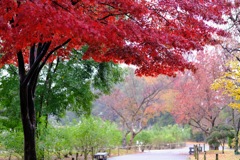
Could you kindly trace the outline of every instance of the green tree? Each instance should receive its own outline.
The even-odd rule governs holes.
[[[50,115],[61,117],[65,114],[66,110],[71,110],[79,114],[90,114],[91,110],[92,101],[96,99],[100,93],[109,93],[112,85],[122,80],[123,70],[113,63],[98,63],[91,60],[82,60],[82,56],[86,48],[80,51],[74,51],[72,52],[69,60],[60,60],[60,58],[44,67],[39,78],[36,97],[36,104],[37,122],[42,116],[46,118]],[[20,121],[19,97],[16,88],[18,88],[18,82],[17,67],[9,65],[1,69],[0,90],[1,97],[0,98],[0,110],[1,114],[0,121],[3,127],[13,129],[20,126]]]
[[[19,92],[15,89],[18,88],[18,82],[17,69],[14,67],[9,65],[8,67],[7,65],[0,69],[0,73],[1,77],[0,80],[0,111],[0,132],[6,129],[18,130],[22,128],[21,125],[21,118],[19,104],[20,103],[18,93]]]
[[[119,67],[111,62],[105,63],[98,63],[92,60],[83,60],[82,57],[87,48],[85,47],[79,51],[74,50],[70,55],[69,60],[62,60],[59,58],[55,61],[47,65],[43,68],[39,78],[38,85],[36,92],[35,102],[37,121],[37,142],[41,143],[41,139],[46,136],[46,130],[42,129],[43,127],[47,127],[48,123],[48,116],[53,115],[59,118],[63,117],[67,110],[73,111],[79,115],[84,114],[91,114],[91,109],[92,101],[98,98],[98,94],[109,93],[114,83],[121,82],[123,70]],[[22,131],[19,103],[19,97],[16,88],[18,88],[18,82],[17,67],[10,65],[6,65],[1,69],[0,88],[0,114],[1,112],[0,121],[0,130],[11,129],[17,131]],[[41,144],[37,146],[38,154],[43,155],[45,147],[41,147]],[[45,134],[42,137],[41,134]]]
[[[176,124],[174,125],[170,125],[162,127],[156,126],[154,126],[153,131],[153,132],[155,136],[153,138],[153,142],[157,144],[160,143],[172,143],[181,142],[186,140],[190,138],[190,128],[186,126],[187,127],[181,127]]]
[[[208,143],[211,145],[215,146],[215,149],[219,149],[218,148],[221,144],[222,148],[222,153],[224,153],[224,146],[226,142],[228,137],[233,137],[234,134],[233,127],[228,125],[219,125],[213,128],[211,133],[207,139]]]
[[[72,145],[73,137],[72,139],[73,135],[72,129],[73,130],[72,126],[54,126],[56,127],[51,126],[51,127],[47,129],[47,134],[43,137],[42,146],[39,145],[39,143],[38,143],[38,147],[45,147],[44,153],[44,157],[47,157],[47,155],[46,155],[48,152],[53,153],[59,158],[63,158],[64,155],[66,155],[73,150],[73,143]],[[41,154],[40,156],[42,156]],[[51,157],[50,158],[51,160]]]
[[[147,145],[150,144],[154,145],[158,145],[162,143],[173,143],[182,142],[190,138],[190,130],[191,130],[188,126],[184,127],[179,126],[175,124],[176,125],[170,125],[162,127],[156,124],[150,129],[146,129],[144,130],[135,137],[135,142],[137,141],[142,142],[143,145]]]
[[[76,140],[75,143],[76,146],[81,146],[81,150],[82,150],[84,155],[84,159],[86,160],[89,153],[92,149],[103,149],[107,147],[111,147],[120,144],[121,138],[121,134],[116,125],[106,121],[101,120],[103,119],[92,117],[85,117],[87,118],[82,118],[79,125],[75,131],[74,135]]]
[[[172,113],[166,112],[161,112],[159,116],[155,116],[155,117],[149,120],[148,124],[151,125],[157,125],[161,127],[167,126],[170,125],[174,125],[176,123],[174,117],[170,114]]]
[[[143,145],[147,145],[152,143],[152,137],[154,136],[152,132],[148,130],[144,130],[138,134],[135,138],[136,139],[134,139],[136,143],[137,141],[141,144]]]
[[[40,81],[39,79],[36,101],[36,111],[38,117],[52,115],[58,116],[64,115],[66,110],[73,111],[79,115],[84,114],[90,114],[91,110],[92,102],[97,98],[99,94],[105,93],[109,93],[113,85],[118,82],[122,80],[122,76],[121,76],[123,72],[121,68],[111,62],[107,63],[98,63],[91,60],[82,60],[83,53],[88,49],[85,47],[80,51],[74,51],[72,52],[69,60],[62,60],[58,59],[44,68],[44,72],[40,76]]]

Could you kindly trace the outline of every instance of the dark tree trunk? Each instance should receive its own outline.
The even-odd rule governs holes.
[[[31,106],[27,101],[27,93],[26,88],[21,87],[20,92],[21,110],[22,120],[24,135],[24,159],[27,160],[35,160],[36,158],[35,140],[35,118],[34,107],[33,103]],[[31,115],[25,113],[29,112],[28,111],[30,107],[33,112]],[[27,106],[29,107],[26,107]]]
[[[44,45],[40,44],[38,46],[38,53],[35,49],[35,44],[31,47],[29,55],[29,61],[28,65],[30,71],[26,72],[24,60],[22,51],[19,51],[17,55],[18,57],[18,63],[20,87],[20,101],[21,115],[23,127],[24,139],[24,160],[35,160],[37,159],[36,154],[35,136],[36,126],[36,118],[34,102],[35,91],[37,83],[38,76],[41,69],[45,63],[45,62],[41,63],[42,60],[44,56],[45,56],[50,45],[50,41],[49,43],[45,43]]]
[[[19,52],[18,55],[19,70],[20,84],[20,99],[21,115],[23,127],[24,137],[24,159],[27,160],[35,160],[36,158],[35,139],[35,126],[36,121],[35,118],[34,99],[34,93],[36,77],[32,76],[29,80],[27,84],[26,80],[26,76],[24,62],[22,52]],[[32,74],[36,76],[38,75],[36,74]]]
[[[238,145],[239,145],[238,139],[238,135],[236,133],[235,137],[235,141],[234,152],[236,155],[239,154],[238,147],[239,149]]]
[[[35,136],[36,126],[36,116],[34,102],[35,92],[37,84],[38,77],[40,72],[42,68],[46,63],[49,58],[54,52],[62,47],[70,41],[72,39],[69,39],[65,41],[65,42],[48,52],[48,50],[52,42],[38,43],[38,45],[33,44],[30,49],[29,56],[29,60],[27,65],[25,65],[24,59],[22,51],[17,52],[18,64],[19,73],[20,89],[20,102],[22,122],[23,126],[24,138],[24,160],[35,160],[37,159],[36,154]],[[25,69],[26,66],[29,69]]]
[[[216,146],[212,144],[210,145],[209,143],[209,149],[212,150],[219,150],[219,146],[220,145]]]

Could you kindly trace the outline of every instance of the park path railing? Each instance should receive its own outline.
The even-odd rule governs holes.
[[[100,152],[108,152],[111,157],[112,150],[117,151],[117,153],[113,152],[115,153],[113,154],[118,156],[122,154],[127,154],[133,152],[139,152],[137,151],[143,152],[145,150],[157,150],[172,149],[181,148],[186,146],[186,143],[184,142],[180,142],[182,143],[164,143],[144,145],[138,145],[130,146],[120,147],[106,148],[102,148],[96,149]]]

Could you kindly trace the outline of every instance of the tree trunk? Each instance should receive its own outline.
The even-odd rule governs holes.
[[[136,135],[136,133],[132,132],[131,131],[131,135],[129,143],[129,149],[131,149],[131,147],[133,144],[134,139]]]
[[[225,143],[223,143],[222,148],[222,154],[224,154],[224,147]]]
[[[209,143],[209,149],[212,150],[219,150],[219,146],[211,145]]]
[[[24,56],[23,58],[23,53],[21,50],[17,53],[18,63],[19,74],[20,88],[20,102],[22,122],[23,126],[24,138],[24,160],[35,160],[37,159],[36,155],[35,140],[36,120],[36,116],[34,102],[35,92],[37,84],[37,80],[40,72],[42,68],[46,63],[48,59],[55,51],[59,49],[70,41],[72,39],[69,39],[63,43],[52,50],[48,53],[47,52],[52,42],[38,43],[37,47],[34,43],[31,47],[29,54],[29,60],[27,65],[25,67]]]
[[[238,138],[238,133],[236,133],[235,136],[235,141],[234,152],[235,154],[239,154],[238,147],[239,143]]]
[[[76,156],[76,160],[78,160],[79,153],[77,151]]]
[[[24,159],[27,160],[35,160],[36,158],[35,139],[35,114],[33,101],[31,105],[30,104],[32,100],[29,100],[28,97],[32,96],[27,94],[29,93],[25,87],[20,87],[20,96],[21,112],[22,120],[24,135]],[[27,114],[28,112],[32,114]],[[29,111],[30,110],[32,111]]]
[[[238,123],[236,127],[234,125],[235,129],[235,142],[234,151],[235,155],[239,154],[239,150],[238,152],[239,146],[238,148],[239,142],[239,138],[238,138],[240,127],[240,117],[238,120]],[[235,119],[235,116],[234,116],[233,117],[233,121],[235,121],[234,117]],[[233,114],[234,115],[234,112]]]
[[[88,158],[88,150],[86,149],[84,149],[84,160],[87,160]]]
[[[122,145],[124,148],[127,144],[126,139],[127,139],[127,135],[131,132],[127,131],[126,132],[123,136],[122,141]]]
[[[36,128],[35,122],[36,124],[35,116],[34,99],[34,95],[36,83],[36,80],[38,76],[37,72],[34,72],[30,79],[28,76],[27,78],[24,63],[23,55],[21,51],[17,54],[18,56],[18,60],[20,87],[20,101],[21,115],[23,127],[24,137],[24,159],[27,160],[36,160],[35,138],[35,126]]]

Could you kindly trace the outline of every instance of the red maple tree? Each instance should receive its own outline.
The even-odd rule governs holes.
[[[223,23],[222,14],[230,14],[231,4],[224,1],[200,0],[166,0],[162,1],[152,0],[138,0],[134,1],[130,0],[0,0],[0,66],[7,64],[17,64],[19,69],[20,85],[21,111],[24,133],[24,151],[25,159],[36,160],[35,145],[35,125],[34,96],[38,75],[45,63],[49,61],[53,61],[56,56],[67,58],[69,52],[73,49],[78,49],[85,45],[90,46],[84,58],[92,58],[97,61],[112,61],[116,63],[122,63],[133,64],[139,67],[136,72],[139,76],[143,74],[154,76],[160,74],[173,75],[176,71],[193,68],[191,63],[184,59],[183,54],[188,53],[193,49],[201,49],[204,44],[215,44],[211,35],[214,32],[221,34],[218,30],[208,26],[204,21],[213,21],[216,23]]]

